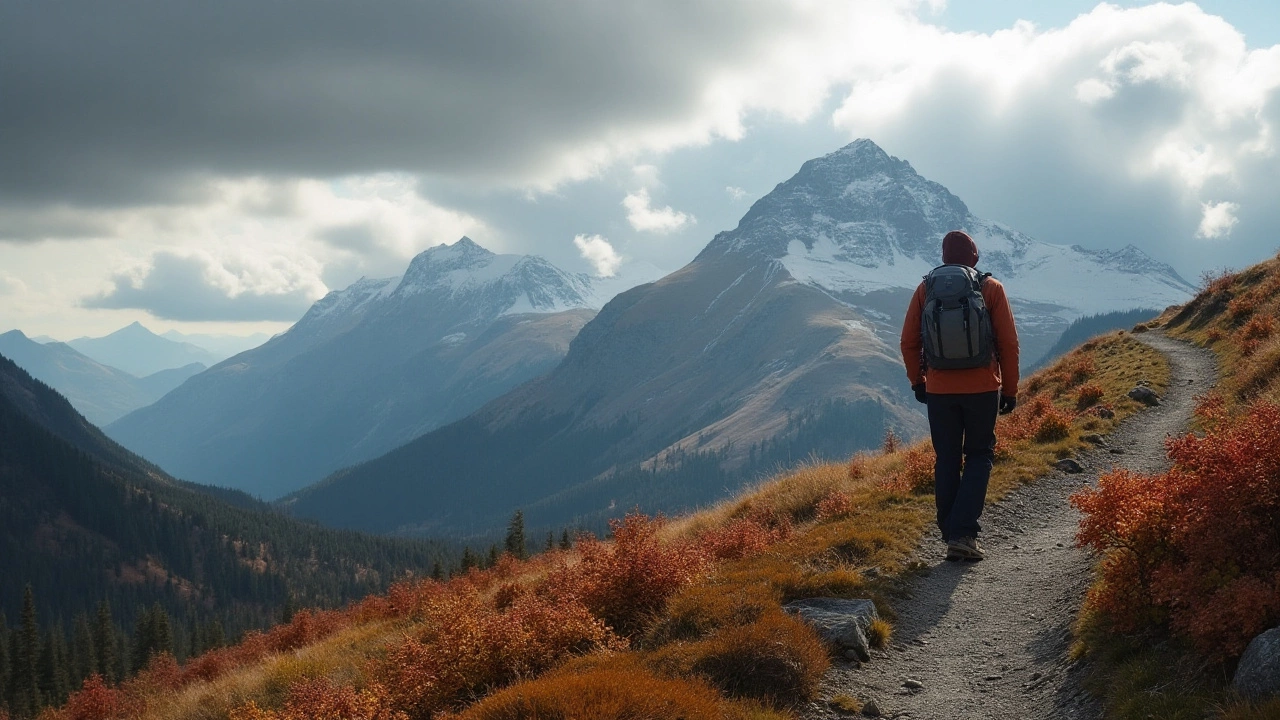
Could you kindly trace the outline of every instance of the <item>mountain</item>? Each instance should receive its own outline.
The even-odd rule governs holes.
[[[109,423],[138,408],[151,404],[192,376],[206,369],[204,365],[198,363],[160,372],[141,378],[94,360],[64,343],[54,342],[42,344],[28,338],[18,329],[0,335],[0,353],[10,358],[30,374],[59,391],[92,422],[99,424]]]
[[[177,342],[156,335],[139,323],[135,322],[108,335],[97,338],[83,337],[68,341],[68,345],[83,354],[103,364],[123,370],[138,377],[145,377],[162,371],[185,367],[198,363],[205,367],[211,366],[225,358],[189,343]]]
[[[192,333],[183,333],[176,330],[168,330],[159,336],[176,342],[190,344],[208,351],[216,357],[216,362],[259,346],[271,338],[266,333],[255,333],[245,336],[222,334]]]
[[[979,244],[983,268],[994,272],[1009,288],[1027,357],[1035,358],[1073,318],[1100,308],[1159,307],[1189,298],[1191,287],[1172,270],[1131,247],[1115,252],[1051,245],[972,215],[960,199],[865,139],[803,165],[797,174],[755,203],[734,230],[718,234],[688,266],[654,283],[637,287],[614,298],[575,338],[566,357],[550,374],[516,389],[473,414],[375,460],[342,471],[286,500],[293,513],[334,525],[380,531],[489,533],[519,507],[530,524],[592,523],[636,504],[649,511],[676,511],[716,499],[767,473],[810,457],[834,459],[879,443],[886,425],[910,436],[923,430],[923,418],[908,394],[896,342],[908,299],[922,276],[937,263],[941,238],[949,229],[967,228]]]
[[[569,341],[594,314],[595,294],[591,277],[566,273],[540,257],[494,254],[465,237],[452,245],[433,247],[414,258],[401,278],[363,279],[316,302],[292,328],[261,346],[235,356],[194,377],[152,406],[134,412],[109,426],[106,432],[123,444],[185,479],[241,489],[272,499],[311,483],[342,467],[373,458],[439,426],[465,416],[493,398],[553,368],[566,353]]]
[[[380,590],[408,571],[425,572],[436,560],[448,560],[453,553],[443,545],[372,537],[326,529],[291,519],[251,499],[180,482],[105,437],[54,390],[35,379],[7,358],[0,357],[0,550],[0,610],[15,618],[21,607],[21,587],[32,584],[42,617],[51,621],[91,611],[99,601],[107,601],[115,618],[129,624],[136,613],[158,602],[177,618],[216,619],[232,631],[271,622],[287,602],[332,606]]]
[[[1029,363],[1022,363],[1030,372],[1046,366],[1091,338],[1119,329],[1127,329],[1162,314],[1157,309],[1139,309],[1120,311],[1083,316],[1074,320],[1053,345],[1043,356]]]

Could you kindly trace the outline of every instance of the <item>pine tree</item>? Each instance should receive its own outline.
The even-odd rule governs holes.
[[[42,649],[39,666],[41,696],[48,704],[59,705],[67,698],[70,688],[65,637],[60,626],[50,630]]]
[[[570,550],[573,546],[571,537],[567,528],[564,528],[560,541],[560,548],[563,550]]]
[[[548,552],[554,549],[556,545],[555,537],[553,532],[549,530],[547,533],[545,549]]]
[[[24,717],[33,717],[42,705],[39,687],[38,663],[40,656],[40,642],[33,591],[29,583],[24,591],[21,625],[18,632],[12,679],[12,707],[16,715]]]
[[[115,625],[111,615],[110,608],[106,601],[101,601],[98,606],[92,630],[92,636],[93,646],[96,654],[95,671],[102,675],[107,682],[113,682],[120,677],[117,670],[119,662],[118,647]]]
[[[75,618],[71,651],[71,672],[70,679],[73,687],[79,687],[85,679],[97,671],[97,653],[93,643],[93,637],[88,618],[84,613],[78,613]]]
[[[436,561],[433,565],[431,576],[432,579],[438,581],[443,581],[444,577],[444,571],[440,562]]]
[[[517,510],[510,520],[505,541],[505,550],[516,558],[521,559],[527,558],[526,541],[523,510]]]
[[[497,563],[501,554],[499,548],[496,544],[490,546],[484,567],[487,568],[493,568]]]
[[[471,569],[476,567],[478,564],[478,560],[475,554],[469,546],[465,546],[464,549],[461,560],[461,572],[464,574]]]

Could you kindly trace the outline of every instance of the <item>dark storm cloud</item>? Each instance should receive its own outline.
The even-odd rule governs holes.
[[[294,321],[303,314],[313,301],[304,288],[293,289],[283,293],[266,294],[247,291],[234,295],[208,281],[208,263],[200,257],[184,257],[162,252],[154,255],[153,266],[139,283],[126,274],[116,275],[112,281],[114,286],[110,291],[84,299],[80,305],[89,308],[120,309],[142,309],[161,319],[180,321]]]
[[[13,2],[0,11],[0,201],[40,204],[53,200],[109,205],[164,200],[199,176],[237,174],[327,176],[392,169],[504,181],[546,177],[565,151],[595,141],[606,142],[688,111],[700,102],[706,74],[750,58],[764,38],[789,22],[781,4],[707,0],[550,0],[539,2],[404,0],[374,3],[327,0],[288,3],[271,0]]]

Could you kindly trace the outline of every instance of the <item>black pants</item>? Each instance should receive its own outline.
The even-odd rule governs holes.
[[[978,519],[982,513],[991,470],[994,461],[995,429],[1000,395],[997,391],[969,394],[927,394],[927,406],[932,442],[936,454],[935,475],[935,494],[938,524],[944,540],[978,536],[980,529]]]

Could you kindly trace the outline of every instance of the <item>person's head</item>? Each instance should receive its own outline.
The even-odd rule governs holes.
[[[975,267],[979,257],[976,245],[971,237],[966,233],[959,230],[954,230],[947,233],[943,239],[942,246],[942,260],[944,264],[960,264]]]

